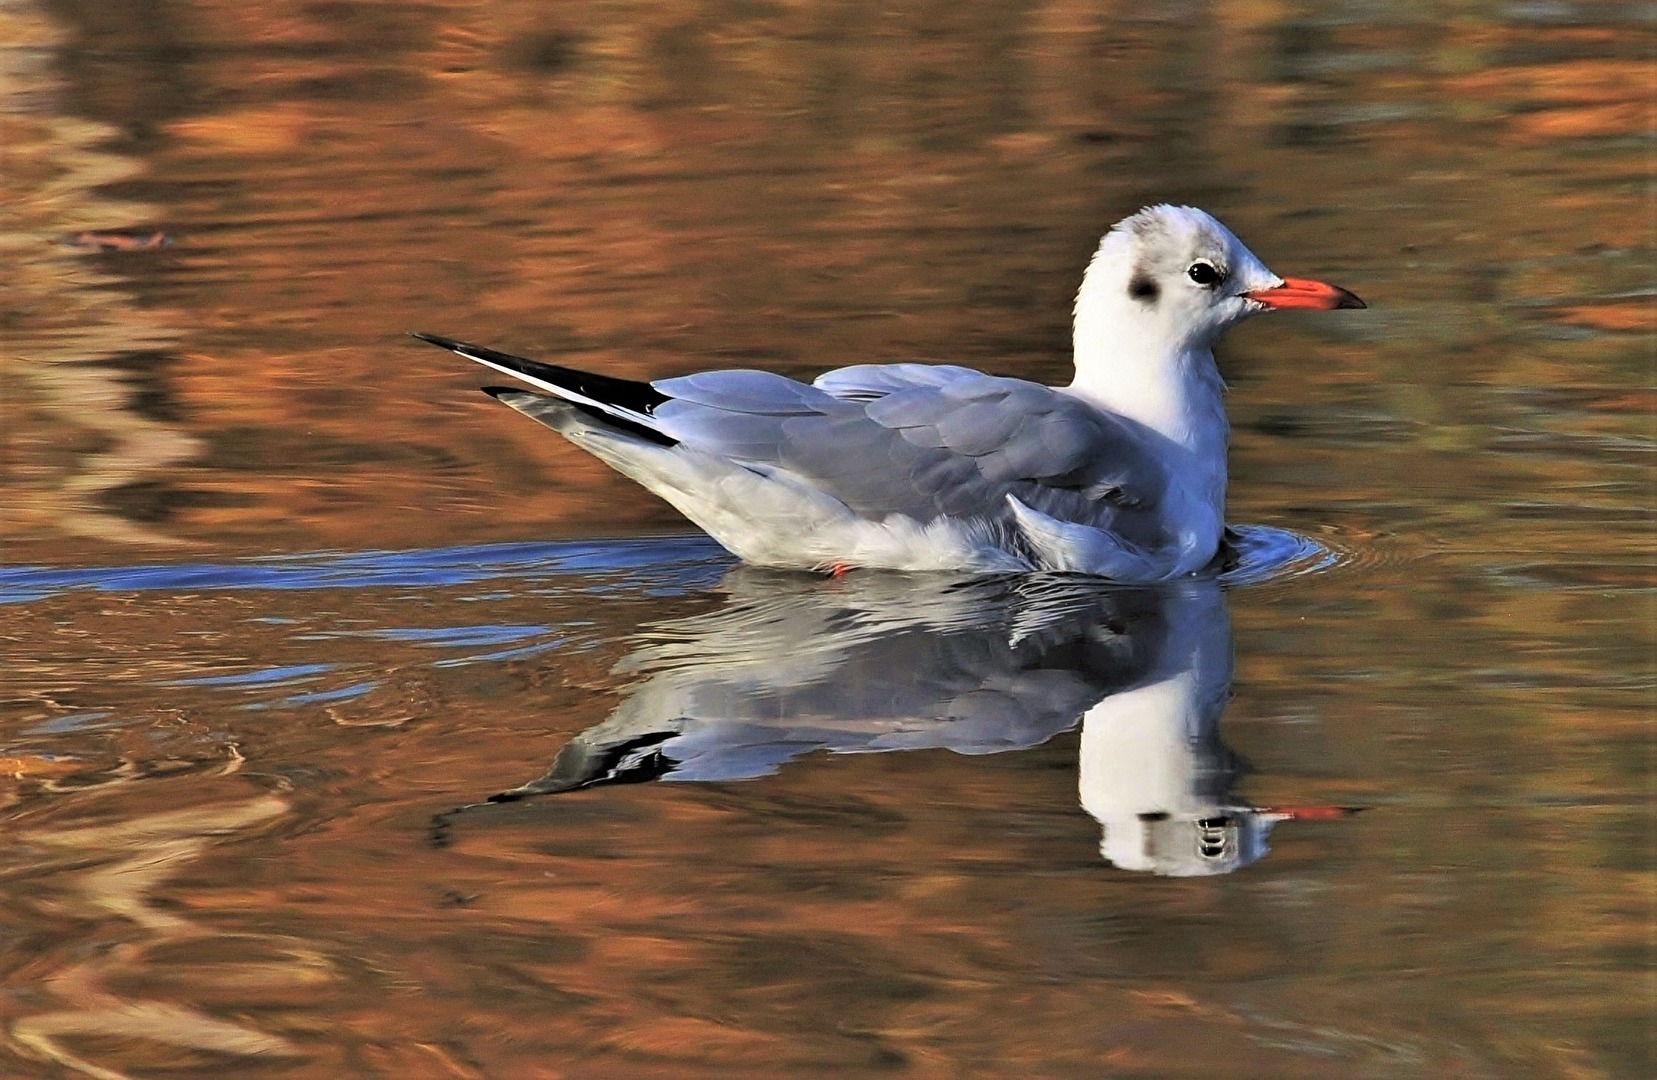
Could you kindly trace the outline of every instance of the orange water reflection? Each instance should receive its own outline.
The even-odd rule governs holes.
[[[806,755],[762,781],[607,788],[502,807],[431,845],[431,816],[538,775],[572,736],[605,720],[629,684],[612,670],[645,624],[702,615],[724,602],[716,586],[606,577],[240,590],[213,585],[56,589],[0,606],[0,808],[6,817],[1,1071],[14,1075],[533,1076],[1635,1076],[1649,1073],[1649,1028],[1638,976],[1649,957],[1650,387],[1650,30],[1631,5],[1472,5],[1448,14],[1245,3],[1163,10],[1123,4],[320,4],[189,2],[165,10],[53,0],[0,10],[0,252],[0,527],[9,566],[237,565],[239,556],[673,531],[672,512],[477,393],[474,372],[400,335],[425,328],[634,377],[738,363],[805,375],[852,360],[935,358],[1049,380],[1065,371],[1070,297],[1099,230],[1146,199],[1193,200],[1221,214],[1274,268],[1346,282],[1372,303],[1363,323],[1280,319],[1230,340],[1234,519],[1298,529],[1346,552],[1340,570],[1231,594],[1239,661],[1225,740],[1254,765],[1249,802],[1371,805],[1352,821],[1279,828],[1271,857],[1224,879],[1163,880],[1110,871],[1077,798],[1078,734],[1013,755]],[[170,247],[104,253],[63,241],[80,232],[161,230]],[[529,653],[483,661],[454,629],[481,627]],[[280,686],[220,681],[279,670]]]

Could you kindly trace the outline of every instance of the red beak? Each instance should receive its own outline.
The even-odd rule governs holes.
[[[1362,309],[1368,307],[1360,298],[1347,290],[1327,283],[1306,279],[1284,278],[1281,285],[1247,292],[1242,295],[1273,309],[1301,308],[1320,309]]]

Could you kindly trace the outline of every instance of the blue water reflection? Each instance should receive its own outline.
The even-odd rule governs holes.
[[[641,589],[648,595],[677,595],[709,588],[734,564],[730,556],[705,536],[671,536],[628,539],[494,544],[398,551],[324,552],[217,562],[98,567],[0,567],[0,604],[34,601],[79,588],[106,592],[343,589],[412,587],[437,588],[508,579],[528,582],[582,575],[605,575],[589,587]],[[1338,560],[1331,550],[1300,534],[1262,526],[1237,526],[1230,531],[1237,559],[1219,578],[1225,584],[1250,584],[1285,575],[1326,569]]]
[[[74,588],[110,592],[151,591],[290,590],[457,586],[509,577],[532,580],[586,573],[625,575],[629,586],[670,594],[707,587],[731,562],[711,540],[699,537],[665,537],[584,542],[511,543],[402,551],[329,552],[250,559],[214,564],[164,564],[104,567],[0,567],[0,604],[37,600]]]

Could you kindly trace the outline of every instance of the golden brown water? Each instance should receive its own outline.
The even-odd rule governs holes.
[[[1587,3],[1384,5],[184,3],[157,5],[0,1],[0,682],[0,1075],[24,1077],[1642,1077],[1653,1072],[1652,639],[1652,40],[1646,7]],[[1048,381],[1065,377],[1069,300],[1100,229],[1147,200],[1192,201],[1218,213],[1278,272],[1332,279],[1365,296],[1370,312],[1256,320],[1224,347],[1234,431],[1231,520],[1302,533],[1338,555],[1333,566],[1227,590],[1236,664],[1222,742],[1249,764],[1234,793],[1247,806],[1366,806],[1355,818],[1278,824],[1265,858],[1224,876],[1165,878],[1107,866],[1098,824],[1078,806],[1078,727],[997,753],[804,751],[751,779],[596,787],[460,811],[545,774],[563,746],[641,696],[637,658],[662,639],[717,644],[759,587],[791,618],[855,625],[872,586],[809,580],[757,587],[653,499],[477,392],[479,372],[401,335],[420,328],[635,378],[750,365],[806,376],[852,360],[942,359]],[[806,639],[746,675],[754,703],[790,699],[775,683],[813,654]],[[894,616],[852,689],[884,688],[879,647],[936,640]],[[983,672],[1021,633],[955,628]],[[892,686],[931,669],[891,661]]]

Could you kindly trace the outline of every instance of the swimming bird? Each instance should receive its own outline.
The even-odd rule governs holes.
[[[1084,275],[1074,308],[1074,381],[1056,388],[958,366],[905,363],[840,367],[807,384],[761,370],[717,370],[645,383],[552,365],[426,333],[413,335],[546,391],[485,387],[494,398],[553,429],[661,497],[745,562],[777,568],[1078,572],[1134,583],[1164,580],[1199,572],[1216,560],[1223,542],[1228,426],[1213,346],[1226,329],[1263,310],[1365,308],[1357,296],[1335,285],[1275,275],[1216,218],[1192,206],[1156,205],[1123,219],[1104,236]]]

